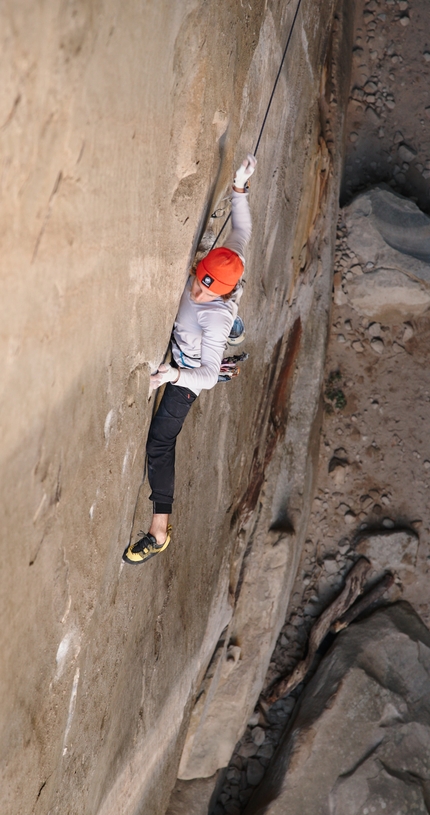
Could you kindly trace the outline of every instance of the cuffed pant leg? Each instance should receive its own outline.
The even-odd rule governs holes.
[[[176,440],[191,406],[197,395],[188,389],[168,383],[158,410],[151,423],[147,443],[148,465],[148,475],[151,491],[150,500],[154,502],[154,511],[170,515],[174,498],[175,466],[175,452]]]

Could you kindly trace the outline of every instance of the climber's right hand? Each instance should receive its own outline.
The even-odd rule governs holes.
[[[257,160],[253,155],[249,153],[240,166],[236,172],[234,180],[234,187],[241,189],[245,189],[246,184],[251,176],[254,172],[256,166]]]

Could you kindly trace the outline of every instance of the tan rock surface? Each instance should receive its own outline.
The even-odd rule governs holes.
[[[235,163],[254,144],[280,60],[292,4],[279,8],[201,2],[118,4],[110,2],[35,5],[19,0],[1,8],[3,82],[0,97],[2,164],[1,432],[3,568],[1,594],[5,617],[1,632],[1,810],[4,815],[164,813],[175,778],[193,701],[222,632],[231,619],[244,557],[254,534],[264,547],[269,527],[291,511],[296,534],[292,562],[295,569],[305,528],[309,435],[318,424],[317,405],[328,314],[338,176],[331,168],[329,131],[320,131],[321,77],[335,4],[305,1],[288,80],[282,76],[259,155],[259,170],[251,193],[254,223],[243,308],[251,357],[239,381],[201,396],[178,445],[178,484],[173,543],[163,560],[142,571],[123,568],[119,559],[132,531],[146,525],[150,508],[140,484],[144,462],[144,444],[152,407],[147,401],[148,375],[163,357],[190,262],[209,214],[225,193]],[[271,624],[281,624],[287,597],[274,594]],[[252,694],[258,694],[258,672],[250,656]],[[309,186],[313,218],[299,206]],[[281,432],[288,407],[294,420],[285,439]],[[270,485],[258,527],[260,492]],[[267,661],[276,631],[264,639]],[[304,363],[311,348],[316,349],[309,369]],[[247,715],[237,711],[238,731]],[[296,255],[296,224],[302,239]],[[288,459],[288,481],[280,464]],[[307,386],[306,411],[300,409]]]

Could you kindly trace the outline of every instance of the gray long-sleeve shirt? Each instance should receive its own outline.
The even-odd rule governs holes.
[[[230,300],[223,300],[221,296],[207,303],[194,303],[190,297],[192,281],[191,275],[186,284],[180,303],[174,326],[172,338],[172,354],[181,371],[177,385],[188,388],[198,395],[202,389],[210,389],[217,383],[218,377],[227,339],[237,314],[239,301],[242,294],[242,287],[240,283]],[[237,253],[244,264],[244,251],[251,235],[252,226],[247,194],[232,192],[232,228],[223,246]]]

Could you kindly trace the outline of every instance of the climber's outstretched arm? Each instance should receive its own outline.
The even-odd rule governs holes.
[[[250,239],[252,230],[252,224],[250,211],[248,202],[247,183],[255,168],[256,164],[256,158],[249,153],[246,159],[245,159],[236,173],[234,180],[232,196],[232,208],[231,212],[232,228],[224,244],[225,247],[237,253],[244,264],[244,254],[245,248]]]
[[[244,264],[244,253],[251,236],[252,228],[251,215],[248,202],[248,192],[239,193],[233,190],[232,195],[232,208],[231,212],[232,218],[232,227],[230,232],[225,241],[224,246],[238,254]]]

